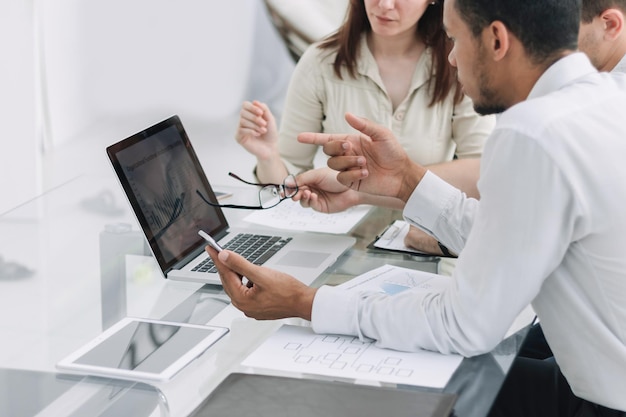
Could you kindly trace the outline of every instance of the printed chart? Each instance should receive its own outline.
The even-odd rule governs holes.
[[[412,288],[419,288],[425,290],[430,290],[441,289],[454,283],[449,277],[428,272],[395,266],[387,264],[367,272],[346,282],[337,286],[351,291],[370,292],[379,292],[393,295]]]
[[[443,388],[462,360],[460,355],[445,355],[428,351],[421,351],[408,353],[378,347],[371,341],[361,341],[357,337],[338,335],[323,335],[315,334],[310,327],[284,325],[241,364],[252,367],[357,379],[402,384]]]

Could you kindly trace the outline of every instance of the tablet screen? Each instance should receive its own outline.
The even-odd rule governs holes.
[[[101,336],[72,355],[59,363],[59,367],[68,367],[72,369],[93,370],[106,370],[98,373],[133,374],[162,374],[175,364],[180,368],[187,363],[213,343],[226,332],[226,329],[205,326],[137,319],[126,319],[109,329]],[[185,355],[192,355],[185,359]],[[172,375],[162,376],[158,379]]]

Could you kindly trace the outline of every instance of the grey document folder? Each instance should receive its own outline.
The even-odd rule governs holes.
[[[417,391],[406,389],[376,387],[339,382],[251,374],[233,373],[228,376],[189,417],[239,417],[243,416],[280,417],[361,417],[365,416],[422,417],[447,417],[451,414],[457,395],[446,393]]]

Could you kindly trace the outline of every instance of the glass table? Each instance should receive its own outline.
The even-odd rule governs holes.
[[[242,371],[241,361],[283,323],[299,323],[296,319],[262,322],[247,318],[233,307],[219,286],[170,281],[163,278],[145,245],[134,218],[112,174],[108,176],[82,176],[66,183],[0,216],[0,333],[3,341],[0,350],[0,415],[22,416],[41,415],[69,416],[88,415],[187,416],[229,373]],[[55,367],[56,362],[95,337],[126,315],[229,327],[230,332],[171,380],[164,383],[147,383],[62,374]],[[529,321],[527,316],[513,333],[489,354],[464,359],[443,391],[458,394],[455,415],[466,417],[485,417],[521,344]],[[368,244],[394,220],[401,217],[401,212],[374,208],[350,233],[357,241],[354,247],[342,255],[313,285],[336,285],[386,263],[433,272],[439,271],[440,258],[367,249]],[[231,223],[242,220],[247,212],[227,209],[226,214]],[[251,190],[247,187],[228,189],[241,198]]]

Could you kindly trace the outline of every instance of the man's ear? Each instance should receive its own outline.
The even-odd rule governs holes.
[[[603,24],[604,32],[604,38],[607,40],[614,40],[618,38],[624,29],[624,14],[621,10],[614,8],[610,8],[600,13],[600,19]]]
[[[510,38],[511,34],[504,23],[500,21],[493,21],[483,32],[483,37],[484,45],[488,50],[494,61],[500,61],[506,56],[509,51],[510,45]]]

